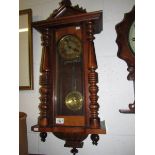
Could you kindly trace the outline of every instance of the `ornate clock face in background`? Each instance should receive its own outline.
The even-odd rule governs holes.
[[[129,34],[128,38],[129,44],[130,47],[132,52],[133,52],[134,55],[135,53],[135,21],[134,21],[131,26],[129,30]]]
[[[73,60],[79,58],[81,54],[82,48],[82,46],[80,40],[74,35],[67,35],[63,37],[62,37],[59,42],[58,45],[58,49],[60,56],[66,60]]]
[[[117,56],[121,59],[122,59],[126,62],[128,66],[127,70],[129,71],[127,78],[129,80],[135,81],[135,6],[134,6],[131,11],[124,14],[124,19],[119,23],[115,26],[116,31],[117,33],[117,37],[116,42],[118,46],[118,51]],[[130,108],[126,109],[120,109],[119,111],[122,113],[135,113],[135,100],[131,105],[131,103],[127,106]]]

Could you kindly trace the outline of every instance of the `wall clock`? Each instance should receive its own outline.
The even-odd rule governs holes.
[[[122,59],[127,63],[128,67],[129,74],[127,78],[128,80],[132,80],[134,84],[135,82],[135,7],[133,7],[133,9],[129,12],[125,14],[123,21],[122,21],[118,24],[117,24],[115,28],[117,33],[117,37],[116,42],[118,45],[118,51],[117,56],[121,59]],[[129,109],[125,110],[123,109],[118,110],[122,113],[135,113],[135,100],[134,103],[129,104]]]
[[[40,93],[41,95],[40,100],[41,102],[39,106],[40,114],[37,125],[32,126],[32,130],[36,132],[40,132],[41,140],[45,141],[48,132],[52,132],[57,137],[65,141],[65,147],[72,147],[71,153],[75,154],[78,152],[77,148],[83,148],[83,142],[90,133],[93,144],[97,145],[99,138],[98,134],[106,134],[105,121],[101,122],[98,113],[99,108],[97,92],[98,92],[98,75],[96,71],[97,65],[94,44],[93,40],[95,39],[94,34],[99,34],[102,30],[102,11],[99,11],[87,13],[86,10],[81,7],[72,5],[70,0],[62,0],[58,9],[54,10],[52,14],[45,20],[33,22],[33,27],[41,33],[42,47],[41,73],[40,80]]]

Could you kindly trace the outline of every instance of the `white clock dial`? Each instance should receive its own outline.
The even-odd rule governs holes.
[[[133,53],[135,53],[135,21],[134,21],[131,26],[129,30],[129,36],[128,37],[129,41],[129,45]]]

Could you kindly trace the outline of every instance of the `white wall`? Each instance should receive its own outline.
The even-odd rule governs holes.
[[[106,121],[107,131],[107,135],[100,135],[100,139],[99,143],[97,147],[92,145],[89,136],[84,142],[84,147],[81,149],[79,149],[79,155],[92,155],[96,154],[101,155],[134,155],[134,137],[135,139],[134,130],[135,121],[134,119],[135,115],[120,114],[118,110],[120,108],[127,108],[128,103],[132,103],[134,99],[133,86],[132,82],[127,81],[127,67],[126,63],[117,57],[117,52],[118,48],[116,42],[115,44],[116,36],[115,25],[121,21],[124,17],[124,13],[129,12],[132,8],[134,4],[134,0],[76,0],[72,1],[73,5],[78,4],[83,7],[87,9],[87,11],[92,11],[103,10],[103,30],[101,34],[96,35],[95,45],[98,64],[99,82],[99,90],[100,118]],[[39,111],[38,106],[40,102],[39,99],[40,96],[39,91],[39,71],[41,56],[41,47],[40,34],[33,28],[33,44],[34,78],[34,90],[30,91],[20,91],[19,99],[20,105],[20,111],[25,111],[28,115],[27,119],[28,135],[28,139],[29,153],[37,153],[49,155],[66,155],[70,154],[70,148],[63,148],[64,142],[54,137],[52,133],[48,133],[47,141],[43,144],[40,140],[39,133],[35,133],[31,131],[31,126],[37,124],[37,118],[39,115]],[[46,19],[53,11],[53,9],[57,8],[60,0],[19,0],[20,7],[19,5],[20,10],[30,8],[32,8],[33,12],[33,21],[36,21]]]

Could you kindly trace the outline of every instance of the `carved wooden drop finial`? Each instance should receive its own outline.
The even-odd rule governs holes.
[[[79,5],[73,6],[72,5],[71,1],[69,0],[63,0],[59,3],[59,7],[53,11],[47,19],[48,20],[53,20],[51,19],[61,17],[68,16],[76,14],[86,13],[86,9],[83,9],[83,7],[79,7]]]
[[[97,145],[99,140],[99,135],[97,134],[92,134],[91,137],[92,143],[93,145]]]
[[[76,148],[75,149],[74,147],[71,151],[72,154],[73,152],[73,155],[74,155],[79,152],[78,151]]]
[[[40,133],[41,141],[44,142],[46,141],[47,133],[46,132],[42,132]]]

